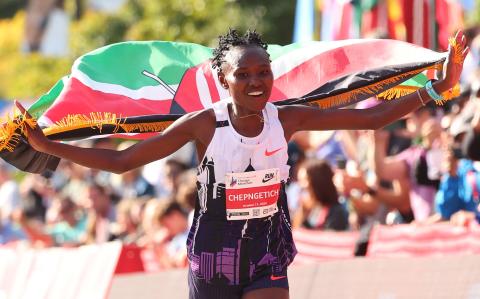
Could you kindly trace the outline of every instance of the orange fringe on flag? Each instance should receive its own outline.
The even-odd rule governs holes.
[[[106,112],[105,113],[95,112],[91,112],[89,116],[77,114],[78,115],[68,115],[61,120],[57,122],[52,126],[44,130],[45,135],[48,136],[77,129],[88,128],[97,128],[101,133],[103,125],[112,125],[116,127],[113,131],[113,134],[117,133],[120,128],[127,133],[133,132],[135,131],[140,133],[153,132],[160,132],[166,129],[174,121],[166,121],[146,123],[130,124],[125,124],[126,118],[122,119],[115,114]]]
[[[389,89],[384,92],[380,93],[377,97],[382,99],[389,100],[396,99],[414,92],[419,89],[419,87],[413,86],[399,86]]]
[[[404,78],[409,76],[418,74],[426,70],[433,69],[438,70],[442,70],[442,62],[434,65],[404,73],[378,82],[371,85],[355,89],[352,90],[343,94],[325,98],[316,101],[312,101],[311,104],[315,105],[322,109],[326,109],[348,103],[353,99],[355,99],[358,95],[363,94],[367,94],[374,95],[384,88],[385,85],[389,85],[397,82]],[[407,90],[400,91],[403,87],[399,86],[390,89],[384,92],[380,93],[381,94],[389,95],[389,100],[397,98],[403,95],[408,94]],[[415,90],[410,91],[414,92]]]
[[[462,64],[464,59],[462,52],[462,48],[461,45],[458,44],[455,38],[449,38],[449,44],[453,49],[453,62],[457,64]]]
[[[89,116],[77,114],[73,115],[68,115],[48,128],[43,130],[46,136],[47,136],[71,130],[85,128],[98,128],[101,133],[102,125],[114,125],[118,127],[113,131],[117,133],[120,123],[117,119],[117,114],[107,112],[103,113],[99,112],[91,112]]]
[[[441,106],[442,105],[443,105],[448,101],[457,97],[460,95],[460,85],[457,83],[454,87],[442,93],[442,97],[443,99],[439,101],[435,101],[436,104]]]
[[[26,129],[26,125],[33,129],[37,124],[35,119],[28,118],[24,115],[18,115],[12,119],[8,114],[4,118],[0,120],[2,124],[0,127],[0,151],[6,150],[12,152],[15,148],[19,141],[22,134],[28,137],[28,132]]]

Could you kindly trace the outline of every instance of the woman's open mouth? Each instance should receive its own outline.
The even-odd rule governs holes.
[[[262,91],[255,91],[253,92],[249,92],[248,95],[251,96],[255,96],[255,97],[263,95],[265,93]]]

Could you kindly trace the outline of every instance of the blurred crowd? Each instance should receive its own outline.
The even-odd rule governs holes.
[[[291,179],[288,183],[287,191],[293,228],[342,231],[357,230],[361,232],[355,255],[364,255],[367,249],[369,232],[375,224],[391,225],[402,224],[426,225],[442,221],[464,226],[478,222],[480,193],[480,37],[473,29],[470,35],[471,52],[467,58],[459,97],[441,107],[431,103],[378,131],[340,131],[302,132],[295,135],[289,145],[289,163],[291,167]],[[120,175],[85,168],[63,160],[54,173],[42,175],[19,173],[2,161],[0,165],[0,244],[7,246],[20,246],[24,244],[35,247],[75,246],[119,240],[125,243],[151,249],[161,269],[186,266],[186,241],[196,202],[196,160],[193,144],[188,144],[174,155]],[[81,146],[122,149],[132,145],[135,141],[121,141],[110,139],[80,141]],[[373,98],[357,104],[357,109],[367,109],[380,102]]]

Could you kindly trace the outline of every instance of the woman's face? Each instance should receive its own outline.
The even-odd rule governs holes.
[[[299,185],[302,189],[307,190],[309,189],[310,185],[308,178],[308,175],[306,169],[303,167],[302,167],[298,169],[297,176],[297,181]]]
[[[224,88],[228,89],[233,100],[236,105],[252,111],[261,111],[265,106],[270,96],[273,84],[273,75],[268,54],[263,48],[256,46],[238,46],[230,49],[225,56],[225,62],[222,66],[222,70],[219,74],[219,78],[220,82]]]

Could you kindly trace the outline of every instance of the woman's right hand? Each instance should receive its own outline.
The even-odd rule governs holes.
[[[44,134],[40,127],[39,128],[38,124],[33,128],[29,127],[31,126],[25,125],[25,127],[28,143],[36,150],[42,152],[46,152],[47,146],[50,141]],[[15,100],[15,106],[20,110],[21,114],[25,116],[28,119],[34,119],[23,106],[19,102]]]

